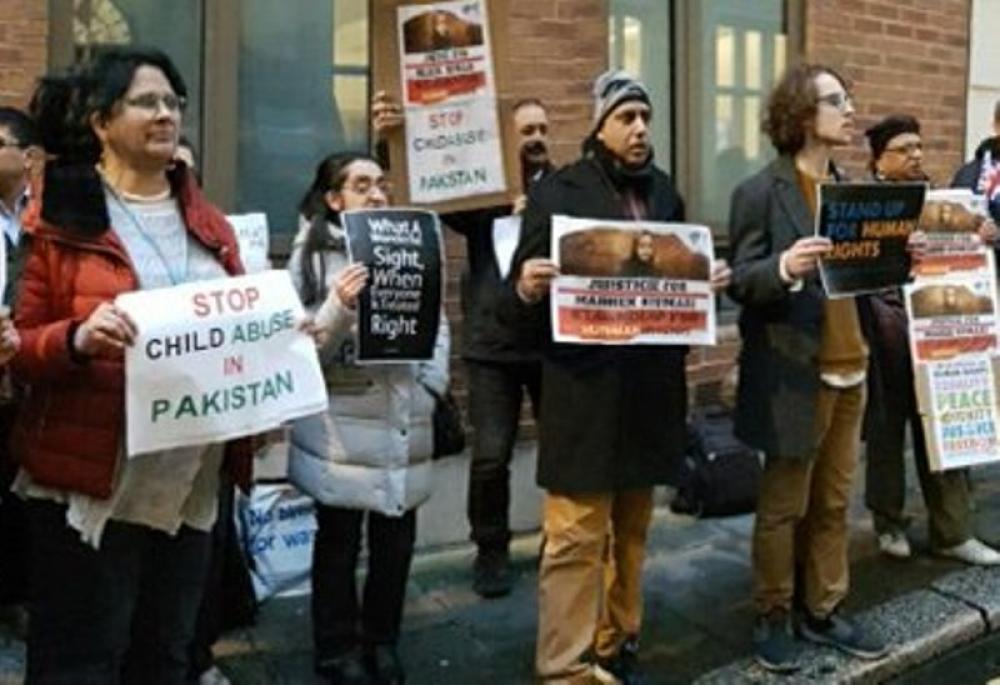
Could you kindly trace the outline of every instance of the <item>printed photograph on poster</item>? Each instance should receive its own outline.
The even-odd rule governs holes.
[[[921,370],[922,384],[926,384],[929,405],[921,408],[928,445],[929,464],[932,471],[941,471],[974,466],[1000,461],[1000,418],[998,414],[998,362],[996,357],[977,355],[950,362],[928,364]]]
[[[998,352],[997,297],[994,278],[988,274],[978,277],[952,277],[945,279],[922,279],[904,289],[909,320],[911,353],[914,363],[946,360],[971,354],[994,354]]]
[[[818,194],[817,235],[829,238],[833,244],[832,251],[820,261],[819,270],[824,289],[829,297],[842,297],[875,292],[902,285],[910,280],[911,260],[907,245],[910,235],[917,229],[926,191],[924,183],[874,183],[854,184],[820,184]]]
[[[440,321],[442,289],[442,243],[437,213],[416,209],[349,210],[341,214],[350,260],[366,264],[370,273],[368,284],[361,292],[358,305],[357,362],[414,361],[430,359],[433,355]]]
[[[551,294],[551,314],[555,341],[592,344],[672,344],[713,345],[716,340],[715,299],[711,287],[711,271],[714,255],[711,233],[707,227],[698,225],[636,222],[618,222],[555,216],[552,221],[551,255],[560,268],[560,276],[553,282]]]
[[[403,5],[398,8],[399,49],[404,111],[409,200],[415,203],[433,203],[506,190],[496,89],[485,0],[461,0],[419,5]]]
[[[923,244],[913,267],[915,277],[943,275],[953,273],[971,272],[988,268],[988,260],[992,251],[978,235],[978,231],[987,219],[987,205],[984,197],[973,194],[969,189],[944,189],[928,191],[921,215],[919,229],[923,234]]]

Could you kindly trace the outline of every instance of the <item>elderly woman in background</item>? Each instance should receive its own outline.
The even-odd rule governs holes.
[[[124,350],[138,334],[132,319],[113,303],[118,294],[222,277],[242,272],[236,240],[224,217],[203,198],[191,173],[174,159],[186,94],[184,82],[169,58],[155,50],[113,49],[72,73],[42,79],[31,104],[47,151],[55,156],[26,215],[25,229],[31,240],[14,320],[23,341],[13,369],[30,388],[13,439],[22,467],[13,489],[28,501],[30,589],[27,683],[184,683],[188,654],[208,562],[210,530],[216,518],[220,469],[225,461],[243,482],[248,481],[250,449],[247,441],[178,448],[127,459],[124,451],[125,403]]]

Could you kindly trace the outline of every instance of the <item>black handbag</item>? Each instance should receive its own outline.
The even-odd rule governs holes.
[[[431,392],[435,399],[435,406],[432,419],[433,427],[433,458],[437,459],[461,453],[465,449],[466,441],[466,435],[460,408],[449,388],[442,396],[432,391]]]
[[[733,435],[733,419],[730,411],[722,407],[711,407],[694,413],[688,427],[688,442],[676,495],[671,503],[673,512],[703,517],[729,516],[750,513],[755,510],[760,477],[763,470],[763,455],[744,444]]]

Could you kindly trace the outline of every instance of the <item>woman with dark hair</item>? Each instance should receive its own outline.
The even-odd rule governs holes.
[[[621,264],[619,275],[623,277],[633,277],[654,278],[659,277],[655,264],[655,238],[650,231],[644,230],[639,232],[634,236],[631,256]]]
[[[356,685],[366,683],[401,684],[405,677],[396,649],[416,529],[416,508],[431,494],[433,441],[432,418],[436,396],[442,396],[448,385],[449,331],[443,311],[432,360],[359,366],[355,362],[354,332],[358,296],[370,279],[366,265],[348,262],[340,211],[384,208],[388,203],[388,186],[380,166],[366,155],[348,154],[329,156],[318,166],[314,181],[300,204],[301,215],[310,222],[295,241],[289,267],[305,306],[315,313],[315,323],[328,338],[319,353],[331,396],[328,412],[294,422],[291,438],[289,477],[298,487],[317,500],[317,520],[312,573],[312,608],[317,672],[332,682]],[[355,580],[362,526],[367,517],[368,571],[360,608]]]
[[[30,239],[14,321],[23,340],[13,368],[29,388],[14,433],[14,447],[22,465],[13,489],[27,500],[30,579],[30,625],[27,646],[27,683],[110,683],[114,682],[185,683],[188,652],[205,577],[220,474],[224,461],[240,483],[248,483],[250,448],[247,440],[172,449],[129,459],[124,454],[125,406],[124,349],[134,343],[137,333],[133,320],[113,303],[118,294],[222,277],[242,272],[235,236],[220,212],[204,199],[187,167],[174,161],[187,89],[168,57],[155,50],[113,49],[71,73],[42,79],[31,104],[48,152],[54,156],[26,214],[25,230]]]

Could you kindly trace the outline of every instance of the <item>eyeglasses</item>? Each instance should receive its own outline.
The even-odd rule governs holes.
[[[0,150],[8,148],[26,149],[28,146],[16,141],[7,140],[0,138]]]
[[[922,142],[913,142],[905,144],[885,148],[885,152],[904,154],[908,156],[913,156],[919,152],[923,152],[923,147]]]
[[[846,111],[849,106],[853,106],[853,98],[846,92],[841,91],[822,96],[817,98],[817,103],[826,103],[841,112]]]
[[[182,112],[186,109],[187,101],[185,97],[176,95],[172,93],[159,94],[150,92],[139,95],[125,100],[126,105],[154,113],[159,110],[161,103],[169,111],[173,113]]]
[[[392,185],[389,180],[382,178],[377,180],[367,177],[360,177],[352,180],[344,185],[344,189],[349,190],[356,194],[365,196],[370,194],[372,190],[377,188],[381,194],[388,196],[392,191]]]

